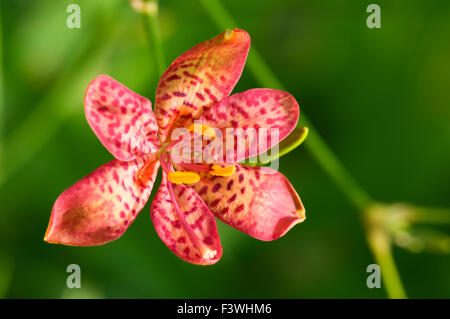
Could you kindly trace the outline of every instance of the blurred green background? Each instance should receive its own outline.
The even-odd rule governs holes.
[[[149,203],[119,240],[103,246],[82,248],[45,244],[43,237],[54,201],[64,189],[112,158],[100,143],[86,122],[83,110],[83,99],[86,86],[97,74],[106,73],[153,101],[158,77],[141,18],[125,0],[17,1],[1,0],[2,44],[0,117],[3,149],[0,185],[0,297],[15,298],[105,297],[112,298],[276,297],[281,298],[385,298],[385,289],[368,289],[366,285],[366,265],[374,263],[355,210],[302,146],[280,159],[280,171],[288,177],[302,198],[308,219],[279,240],[262,243],[218,222],[224,253],[218,265],[204,267],[185,263],[170,252],[158,237],[151,223]],[[387,202],[401,201],[427,206],[450,207],[450,1],[377,1],[381,8],[382,29],[368,29],[366,8],[372,1],[225,0],[224,4],[241,27],[250,33],[252,42],[290,93],[296,97],[305,113],[363,188],[376,199]],[[199,1],[161,0],[160,5],[160,26],[167,63],[186,50],[220,32]],[[408,295],[413,298],[450,297],[450,256],[424,252],[418,255],[395,247],[394,254]],[[81,265],[82,288],[69,290],[66,286],[66,266],[73,263]],[[81,29],[66,28],[66,6],[75,2],[81,6]],[[234,93],[260,86],[246,67]]]

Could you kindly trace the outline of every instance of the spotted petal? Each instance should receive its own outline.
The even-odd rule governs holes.
[[[202,114],[196,121],[210,127],[220,129],[222,133],[224,147],[222,148],[221,159],[226,162],[239,162],[249,157],[258,155],[266,151],[276,145],[288,136],[296,126],[299,116],[299,105],[293,96],[286,92],[273,89],[252,89],[225,98]],[[227,129],[242,129],[242,142],[233,136],[227,139]],[[183,126],[187,127],[195,121],[187,119]],[[242,149],[238,150],[237,145],[242,145]]]
[[[159,140],[157,136],[157,131],[158,127],[151,106],[151,102],[147,99],[137,94],[107,75],[100,75],[93,80],[89,85],[85,97],[85,111],[87,120],[93,130],[104,146],[118,159],[124,161],[129,161],[145,154],[156,152],[159,148]]]
[[[145,205],[150,195],[160,162],[151,158],[146,161],[140,158],[129,162],[114,160],[102,166],[63,192],[55,202],[47,231],[44,240],[48,242],[68,245],[85,246],[100,245],[119,238],[134,220],[137,214]]]
[[[220,258],[222,254],[222,250],[215,220],[208,208],[196,192],[189,187],[182,184],[168,184],[167,180],[167,176],[163,173],[163,180],[156,194],[151,207],[151,217],[156,230],[163,242],[180,258],[191,263],[205,265],[216,263]]]
[[[217,217],[231,226],[245,233],[258,239],[267,241],[276,239],[282,236],[296,224],[305,220],[304,208],[299,197],[285,176],[269,168],[263,167],[249,167],[237,164],[235,173],[231,176],[226,177],[212,176],[208,173],[201,173],[201,180],[192,186],[206,203],[213,214]]]
[[[250,37],[246,31],[235,29],[226,31],[212,39],[201,43],[187,51],[175,60],[163,74],[158,85],[156,95],[155,113],[160,129],[161,140],[165,140],[177,120],[181,120],[198,116],[201,112],[220,100],[224,97],[229,95],[241,75],[247,56],[250,44]]]

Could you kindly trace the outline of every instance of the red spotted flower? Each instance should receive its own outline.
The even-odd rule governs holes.
[[[286,92],[270,89],[254,89],[229,96],[243,70],[250,44],[250,37],[246,31],[235,29],[225,31],[216,37],[195,46],[177,58],[163,74],[157,87],[154,114],[149,100],[135,93],[108,76],[100,75],[89,84],[85,97],[85,111],[88,123],[102,143],[115,158],[65,190],[57,199],[54,205],[44,240],[50,243],[80,246],[100,245],[119,238],[131,224],[148,200],[159,168],[162,167],[162,180],[151,206],[151,216],[155,229],[162,240],[177,256],[190,263],[206,265],[216,263],[223,253],[214,217],[255,238],[266,241],[280,238],[291,228],[305,219],[304,208],[299,197],[285,176],[271,168],[246,166],[239,163],[249,155],[249,136],[245,135],[243,145],[246,156],[234,156],[230,162],[217,163],[204,160],[193,163],[174,163],[171,155],[179,140],[171,137],[175,129],[184,128],[193,138],[210,134],[210,128],[224,132],[229,128],[278,129],[278,139],[268,137],[264,144],[256,135],[258,155],[268,150],[286,137],[296,126],[299,115],[299,106],[295,99]],[[207,136],[212,139],[218,138],[214,133]]]

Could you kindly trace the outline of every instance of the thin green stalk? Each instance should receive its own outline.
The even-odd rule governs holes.
[[[450,224],[450,209],[440,208],[417,207],[413,207],[409,217],[408,218],[409,221],[414,223],[433,224]]]
[[[144,21],[145,27],[152,50],[152,54],[155,60],[155,63],[158,74],[161,75],[165,71],[166,67],[162,45],[162,43],[159,28],[158,10],[159,11],[158,1],[154,0],[155,1],[148,1],[148,4],[152,4],[151,6],[147,6],[150,10],[143,10],[142,15]]]
[[[367,236],[367,240],[372,251],[377,264],[381,267],[381,277],[389,297],[393,299],[403,299],[407,298],[403,285],[401,281],[391,249],[392,245],[388,236],[383,230],[377,227],[367,227],[366,230]]]
[[[323,139],[303,114],[303,121],[302,125],[310,127],[310,133],[305,145],[315,159],[338,186],[360,213],[364,213],[369,206],[374,202],[369,196],[358,184]],[[392,298],[405,298],[406,296],[392,254],[390,247],[390,242],[385,240],[379,235],[373,237],[371,233],[368,237],[368,242],[373,254],[383,271],[383,278],[388,296]],[[253,46],[248,58],[248,64],[254,75],[263,86],[272,88],[285,89],[281,83],[273,73]],[[219,0],[200,0],[205,8],[219,28],[225,29],[239,26],[233,19]],[[377,238],[381,238],[376,242]]]

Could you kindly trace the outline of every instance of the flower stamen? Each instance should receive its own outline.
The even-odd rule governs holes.
[[[220,176],[224,177],[233,175],[236,170],[236,167],[233,165],[224,167],[217,165],[213,165],[209,173],[214,176]]]
[[[173,172],[169,172],[168,174],[168,178],[170,182],[177,184],[181,184],[181,183],[185,184],[189,184],[196,183],[200,180],[200,176],[196,172],[182,171],[175,171]]]

